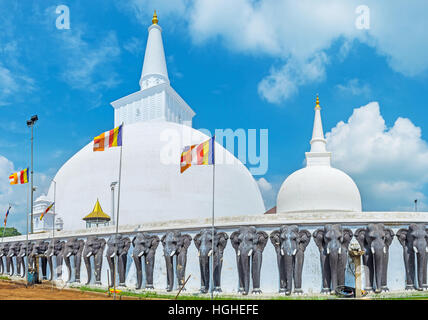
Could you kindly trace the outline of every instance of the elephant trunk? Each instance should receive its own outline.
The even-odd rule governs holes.
[[[173,256],[165,254],[165,258],[167,273],[167,291],[172,291],[173,289],[174,279],[173,260]]]
[[[53,276],[54,272],[53,267],[52,255],[49,255],[47,259],[47,260],[49,267],[50,272],[49,281],[52,281],[53,280]]]
[[[90,255],[85,255],[84,257],[84,261],[87,271],[87,276],[88,276],[87,280],[86,285],[90,283],[91,279],[92,272],[91,267],[90,259]]]
[[[375,293],[379,293],[381,292],[382,284],[382,280],[384,264],[384,250],[385,246],[383,245],[376,248],[372,245],[373,259],[374,270],[375,280],[376,286]]]
[[[283,257],[284,264],[283,264],[285,271],[285,282],[286,292],[284,292],[288,295],[291,294],[292,286],[293,273],[294,265],[294,256],[290,254],[291,255],[288,254],[284,256]]]
[[[206,293],[209,289],[210,281],[210,259],[208,255],[201,255],[199,258],[200,267],[201,275],[201,289],[202,293]]]
[[[66,255],[64,258],[64,261],[66,265],[68,272],[68,278],[67,282],[70,282],[72,274],[70,258],[70,255]]]

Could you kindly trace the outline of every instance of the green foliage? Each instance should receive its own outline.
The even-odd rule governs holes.
[[[4,237],[8,237],[21,235],[21,233],[17,231],[17,229],[13,227],[7,227],[4,231],[4,227],[0,227],[0,237],[3,237],[3,230],[4,232]]]

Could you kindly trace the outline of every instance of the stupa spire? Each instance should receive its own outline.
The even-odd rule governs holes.
[[[324,137],[321,116],[321,107],[319,103],[319,97],[317,93],[315,109],[315,114],[313,128],[312,138],[310,142],[311,146],[310,152],[306,153],[307,166],[316,165],[326,165],[330,166],[330,161],[331,153],[326,151],[326,141]]]
[[[157,85],[161,83],[169,83],[169,81],[166,63],[164,50],[162,38],[162,28],[158,24],[158,18],[155,10],[152,20],[152,25],[148,29],[149,32],[147,42],[143,65],[142,73],[140,80],[140,86],[141,90]]]
[[[311,146],[311,152],[326,152],[326,141],[324,138],[322,123],[321,116],[321,108],[319,104],[319,98],[318,93],[316,99],[315,114],[312,138],[310,142]]]

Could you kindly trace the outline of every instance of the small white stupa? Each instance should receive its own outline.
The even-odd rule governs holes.
[[[312,138],[310,142],[311,146],[310,152],[306,152],[306,167],[299,170],[288,176],[281,186],[277,199],[277,213],[298,212],[346,211],[351,211],[360,212],[362,208],[360,193],[354,181],[347,174],[342,171],[332,167],[330,163],[331,157],[331,153],[326,151],[326,141],[324,138],[321,116],[321,109],[317,95],[315,110],[315,115]]]

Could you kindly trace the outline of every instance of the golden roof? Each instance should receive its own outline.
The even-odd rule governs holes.
[[[87,216],[82,219],[85,220],[93,220],[91,219],[105,220],[109,221],[111,220],[110,216],[103,212],[103,211],[100,204],[98,198],[92,212],[87,215]]]
[[[314,108],[318,109],[316,108],[320,109],[321,108],[319,104],[319,98],[317,93],[316,102],[316,107]]]

